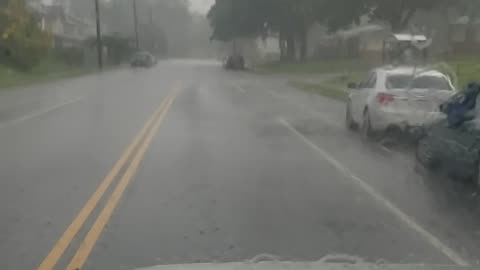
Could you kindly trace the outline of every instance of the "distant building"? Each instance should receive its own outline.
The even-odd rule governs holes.
[[[52,45],[54,48],[77,47],[82,46],[84,41],[89,38],[96,35],[95,23],[87,19],[74,16],[69,12],[69,5],[70,1],[66,0],[55,0],[50,4],[46,4],[39,2],[29,2],[28,6],[41,29],[52,34],[54,41]],[[105,26],[103,26],[103,30],[105,30]]]
[[[280,56],[279,40],[278,37],[274,36],[267,36],[269,37],[261,38],[257,38],[256,41],[257,45],[257,49],[259,60],[266,61],[268,61],[279,60]]]
[[[433,11],[418,11],[416,15],[412,18],[408,27],[402,32],[405,34],[423,35],[432,40],[428,49],[428,54],[429,58],[443,57],[452,54],[475,52],[480,52],[480,18],[472,22],[467,16],[461,16],[453,10],[435,10]],[[358,58],[373,64],[381,63],[383,58],[384,41],[392,36],[391,28],[381,22],[369,22],[368,18],[364,18],[361,23],[346,30],[341,30],[331,34],[318,32],[309,38],[316,41],[311,46],[314,51],[313,56],[320,59],[339,58]]]

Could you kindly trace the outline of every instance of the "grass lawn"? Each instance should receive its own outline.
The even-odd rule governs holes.
[[[91,72],[95,69],[91,68],[79,67],[71,67],[57,61],[49,60],[44,60],[28,72],[24,71],[19,71],[11,68],[4,65],[0,65],[0,88],[8,89],[15,86],[34,83],[36,82],[53,80],[73,76],[75,76]]]
[[[347,77],[348,80],[344,80],[345,84],[346,81],[359,82],[363,79],[367,71],[373,67],[358,60],[333,60],[331,61],[312,61],[303,63],[299,62],[287,63],[289,62],[272,62],[256,67],[260,72],[275,73],[300,74],[318,74],[337,73],[342,74],[341,77]],[[458,89],[462,89],[468,82],[475,81],[480,81],[480,55],[458,55],[447,60],[442,60],[434,62],[433,67],[439,67],[439,71],[447,72],[447,74],[454,73],[457,80],[457,85]]]
[[[339,75],[320,83],[314,83],[297,80],[289,82],[291,85],[302,90],[318,94],[341,101],[345,100],[348,94],[346,86],[348,82],[353,82],[358,83],[365,79],[367,71],[371,68],[357,60],[339,60],[337,61],[323,61],[299,63],[300,62],[293,63],[271,62],[258,67],[259,71],[270,73],[303,74],[327,74],[338,73]],[[460,56],[444,61],[438,61],[431,65],[432,67],[448,74],[453,74],[455,78],[457,89],[462,90],[468,82],[475,81],[480,82],[480,55],[468,55],[466,56]]]
[[[326,83],[319,84],[313,83],[308,83],[297,81],[293,81],[289,84],[297,88],[308,92],[317,94],[334,99],[340,101],[346,101],[349,93],[345,90],[346,88],[339,85],[330,84]]]
[[[457,76],[458,80],[458,86],[461,90],[468,82],[475,81],[480,82],[480,55],[471,57],[459,57],[456,59],[448,61],[449,66],[453,69]]]
[[[368,69],[368,66],[364,64],[359,61],[345,60],[337,60],[333,61],[321,61],[299,62],[279,62],[277,61],[264,64],[257,67],[257,70],[266,72],[275,73],[307,74],[330,73],[336,73],[352,71],[363,70]]]

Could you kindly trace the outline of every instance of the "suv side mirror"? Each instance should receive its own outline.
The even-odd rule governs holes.
[[[355,89],[359,86],[358,85],[352,82],[349,82],[347,85],[348,89]]]

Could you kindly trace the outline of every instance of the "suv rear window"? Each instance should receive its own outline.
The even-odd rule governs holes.
[[[423,76],[415,78],[412,84],[412,88],[423,89],[447,90],[452,90],[451,86],[445,78],[436,76]]]
[[[407,88],[409,84],[412,79],[412,76],[410,75],[401,74],[398,74],[394,75],[388,75],[387,79],[386,80],[386,89],[403,89]]]

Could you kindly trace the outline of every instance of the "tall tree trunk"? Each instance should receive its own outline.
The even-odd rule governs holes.
[[[400,25],[397,26],[400,28],[395,30],[399,31],[403,31],[407,30],[408,24],[409,26],[410,21],[415,14],[417,10],[413,8],[406,10],[405,14],[402,14],[401,18]]]
[[[445,27],[446,33],[445,46],[446,51],[445,53],[448,58],[449,56],[452,51],[452,25],[447,21]],[[445,18],[449,18],[449,6],[445,5],[443,5],[441,9],[441,13],[444,19]]]
[[[389,22],[393,32],[396,33],[405,31],[407,28],[413,15],[415,15],[416,10],[415,8],[411,8],[407,10],[402,12],[396,12],[389,15],[391,16],[387,19]],[[403,8],[399,9],[403,11]]]
[[[305,61],[306,61],[308,50],[308,49],[307,30],[302,30],[299,35],[300,54],[300,61],[304,62]]]
[[[296,53],[295,44],[295,38],[293,33],[289,32],[287,35],[286,39],[287,51],[287,55],[286,60],[290,61],[294,61],[295,59],[295,51]]]
[[[287,56],[286,47],[287,49],[286,41],[286,37],[284,31],[280,31],[279,34],[279,41],[280,59],[281,61],[285,60]]]

